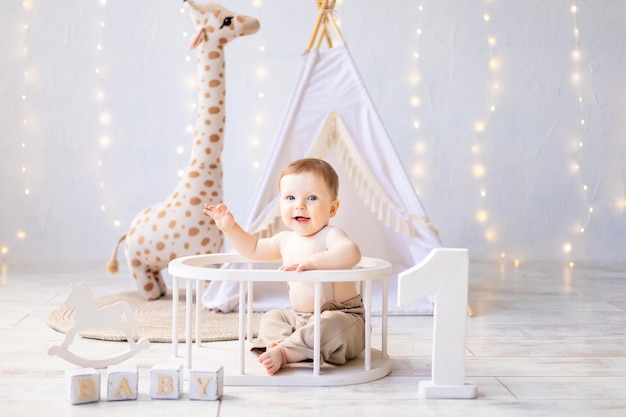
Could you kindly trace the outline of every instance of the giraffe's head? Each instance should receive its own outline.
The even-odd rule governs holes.
[[[195,48],[203,42],[214,44],[216,48],[221,46],[238,37],[256,33],[260,27],[259,21],[255,18],[237,14],[230,11],[219,4],[211,2],[203,4],[196,4],[193,0],[188,0],[190,15],[197,31],[190,45],[190,48]]]

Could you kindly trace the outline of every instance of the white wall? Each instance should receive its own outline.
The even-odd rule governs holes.
[[[468,247],[476,259],[537,260],[623,261],[626,244],[626,147],[624,138],[626,106],[625,1],[573,1],[345,0],[336,6],[345,38],[404,165],[446,246]],[[193,28],[179,1],[48,1],[0,2],[0,199],[0,247],[9,259],[42,258],[106,258],[136,212],[166,196],[177,182],[177,173],[187,162],[195,113],[195,64],[187,45]],[[314,0],[223,0],[227,7],[260,18],[261,32],[227,46],[228,128],[224,155],[226,200],[242,222],[247,216],[256,184],[265,164],[316,17]],[[475,132],[478,121],[484,122],[484,131]],[[476,166],[481,166],[485,175],[476,177]],[[564,244],[571,243],[571,253],[563,252]],[[581,53],[578,61],[571,56],[576,49]],[[476,219],[481,210],[487,219]]]

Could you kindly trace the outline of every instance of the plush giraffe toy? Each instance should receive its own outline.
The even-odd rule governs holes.
[[[217,204],[222,202],[222,164],[221,159],[225,121],[225,67],[224,46],[230,41],[239,37],[257,33],[261,24],[254,18],[236,14],[215,3],[197,4],[192,1],[186,1],[196,32],[190,46],[197,49],[197,65],[199,88],[196,126],[190,160],[173,193],[160,202],[142,211],[135,216],[127,233],[120,238],[114,247],[112,259],[107,266],[109,273],[118,273],[117,250],[122,241],[126,240],[125,253],[128,265],[140,293],[146,299],[157,299],[166,293],[166,286],[161,276],[161,270],[167,267],[168,261],[181,256],[219,252],[223,245],[223,236],[212,220],[202,213],[203,203]]]

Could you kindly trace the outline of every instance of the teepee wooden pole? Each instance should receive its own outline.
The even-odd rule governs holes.
[[[309,43],[306,50],[308,52],[310,51],[314,43],[318,33],[320,25],[321,25],[325,15],[325,10],[328,4],[328,0],[322,0],[320,1],[316,1],[319,12],[314,28],[312,35],[311,35]]]

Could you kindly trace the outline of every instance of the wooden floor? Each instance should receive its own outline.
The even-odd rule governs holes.
[[[2,415],[61,416],[215,416],[343,416],[438,416],[488,417],[525,416],[583,416],[626,417],[626,265],[578,265],[571,269],[556,263],[522,263],[518,268],[502,263],[472,263],[470,269],[470,302],[476,314],[467,321],[467,381],[478,386],[479,397],[475,400],[426,400],[418,398],[418,382],[430,378],[432,317],[391,317],[389,324],[389,353],[393,360],[391,375],[375,382],[353,386],[308,388],[226,387],[222,400],[217,402],[190,401],[185,394],[181,400],[150,400],[148,372],[152,364],[172,361],[170,344],[154,344],[127,362],[138,364],[140,371],[139,400],[127,402],[101,402],[74,406],[65,400],[64,371],[75,367],[59,358],[46,356],[48,347],[61,342],[64,336],[46,326],[46,316],[64,301],[71,282],[86,282],[97,297],[132,289],[132,281],[124,273],[111,277],[105,273],[105,262],[42,262],[18,265],[4,261],[0,278],[0,408]],[[112,342],[79,340],[96,353],[110,349]],[[103,399],[107,381],[103,376]]]

